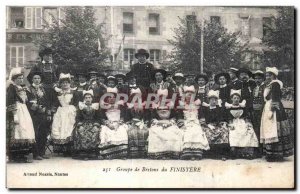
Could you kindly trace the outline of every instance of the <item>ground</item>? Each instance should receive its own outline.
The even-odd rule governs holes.
[[[50,188],[103,188],[107,187],[118,188],[127,188],[136,187],[140,188],[153,187],[161,187],[166,188],[177,187],[200,188],[240,187],[243,188],[267,188],[274,187],[289,188],[294,187],[294,157],[287,158],[282,162],[267,162],[263,159],[247,160],[238,159],[224,161],[220,160],[204,159],[200,161],[164,160],[147,160],[143,159],[127,160],[95,160],[85,161],[68,158],[53,156],[52,158],[27,164],[15,163],[7,163],[7,188],[41,188],[45,187]]]

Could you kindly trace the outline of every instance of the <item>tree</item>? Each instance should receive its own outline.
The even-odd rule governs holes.
[[[294,15],[294,7],[279,7],[278,10],[279,15],[276,17],[273,16],[270,21],[271,21],[269,25],[264,25],[264,29],[265,33],[263,37],[262,42],[268,48],[264,50],[263,57],[263,63],[267,66],[275,66],[281,69],[285,69],[290,68],[288,69],[294,70]]]
[[[96,19],[94,15],[95,11],[90,7],[68,7],[63,9],[65,17],[59,21],[52,16],[53,20],[53,24],[46,24],[46,33],[43,34],[40,39],[36,39],[35,43],[39,48],[40,50],[50,46],[53,52],[53,60],[56,65],[61,66],[73,66],[75,69],[79,66],[87,68],[93,66],[103,66],[105,60],[107,60],[109,56],[109,51],[105,46],[106,41],[102,31],[103,24],[96,25]]]
[[[244,44],[240,43],[238,33],[232,33],[230,32],[220,24],[216,22],[212,22],[212,23],[205,21],[203,25],[204,53],[203,51],[204,67],[204,72],[212,71],[211,72],[223,71],[231,67],[240,67],[242,59],[242,54],[246,48]],[[191,22],[188,18],[186,19],[179,18],[180,22],[178,27],[174,29],[174,35],[173,39],[167,41],[175,47],[169,56],[173,64],[173,69],[186,72],[200,72],[201,41],[201,32],[202,34],[201,25],[197,21]]]

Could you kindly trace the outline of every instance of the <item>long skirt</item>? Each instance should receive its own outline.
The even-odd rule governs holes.
[[[149,130],[149,138],[148,153],[148,157],[154,159],[179,159],[182,148],[183,132],[182,130],[178,128],[176,124],[172,124],[169,126],[165,127],[161,125],[158,124],[152,125]]]
[[[198,120],[185,120],[184,125],[183,143],[182,150],[181,159],[193,159],[191,158],[197,159],[201,159],[203,154],[204,149],[205,150],[209,150],[209,144],[206,136]]]
[[[33,125],[31,117],[26,105],[21,103],[17,102],[16,107],[16,111],[15,115],[10,114],[10,116],[8,113],[7,132],[7,145],[9,160],[14,161],[25,161],[27,155],[32,153],[33,149],[33,146],[35,142],[35,134]],[[17,125],[14,121],[14,117],[18,120]]]
[[[122,159],[127,158],[128,150],[128,134],[127,136],[128,125],[124,124],[120,124],[120,125],[114,128],[110,128],[109,126],[103,125],[101,127],[100,137],[100,141],[101,141],[99,146],[100,154],[100,159]]]
[[[85,121],[82,125],[77,125],[74,130],[73,135],[73,147],[74,151],[73,154],[73,158],[77,158],[81,159],[86,158],[90,159],[94,159],[98,158],[99,153],[99,149],[98,147],[100,143],[100,126],[98,125],[94,125],[94,122],[89,121]]]
[[[53,151],[56,153],[63,153],[67,155],[70,155],[72,150],[72,134],[74,127],[76,114],[76,110],[75,106],[71,105],[66,105],[68,106],[59,107],[54,115],[53,119],[51,135],[51,139],[53,144]]]
[[[147,128],[143,123],[139,125],[135,124],[137,123],[132,123],[134,124],[129,125],[128,136],[128,157],[131,158],[145,158],[147,157],[148,143],[148,138],[149,132]]]
[[[263,143],[264,154],[266,155],[267,159],[274,160],[280,160],[284,158],[282,157],[287,157],[293,155],[293,144],[291,138],[291,126],[289,122],[286,117],[282,104],[280,105],[281,109],[276,111],[271,111],[271,107],[272,101],[270,100],[265,103],[262,115],[261,126],[261,143]]]
[[[254,131],[252,123],[249,122],[244,119],[236,118],[229,122],[229,140],[230,146],[232,149],[232,153],[233,157],[240,158],[253,158],[254,156],[254,148],[257,148],[259,143]]]
[[[229,141],[229,129],[226,122],[222,122],[218,124],[215,123],[203,124],[202,127],[205,133],[209,143],[210,149],[211,150],[206,151],[206,155],[210,157],[217,158],[228,158],[230,153],[229,152],[230,148]]]

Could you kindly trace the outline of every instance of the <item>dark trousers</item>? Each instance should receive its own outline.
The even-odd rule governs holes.
[[[49,135],[50,131],[50,122],[46,120],[46,119],[45,115],[36,115],[32,117],[35,132],[35,136],[36,144],[35,142],[33,153],[34,157],[40,156],[44,156],[45,154],[46,149],[47,137]]]

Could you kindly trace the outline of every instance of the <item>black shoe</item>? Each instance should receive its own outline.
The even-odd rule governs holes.
[[[37,156],[32,158],[35,160],[42,160],[44,159],[40,156]]]

